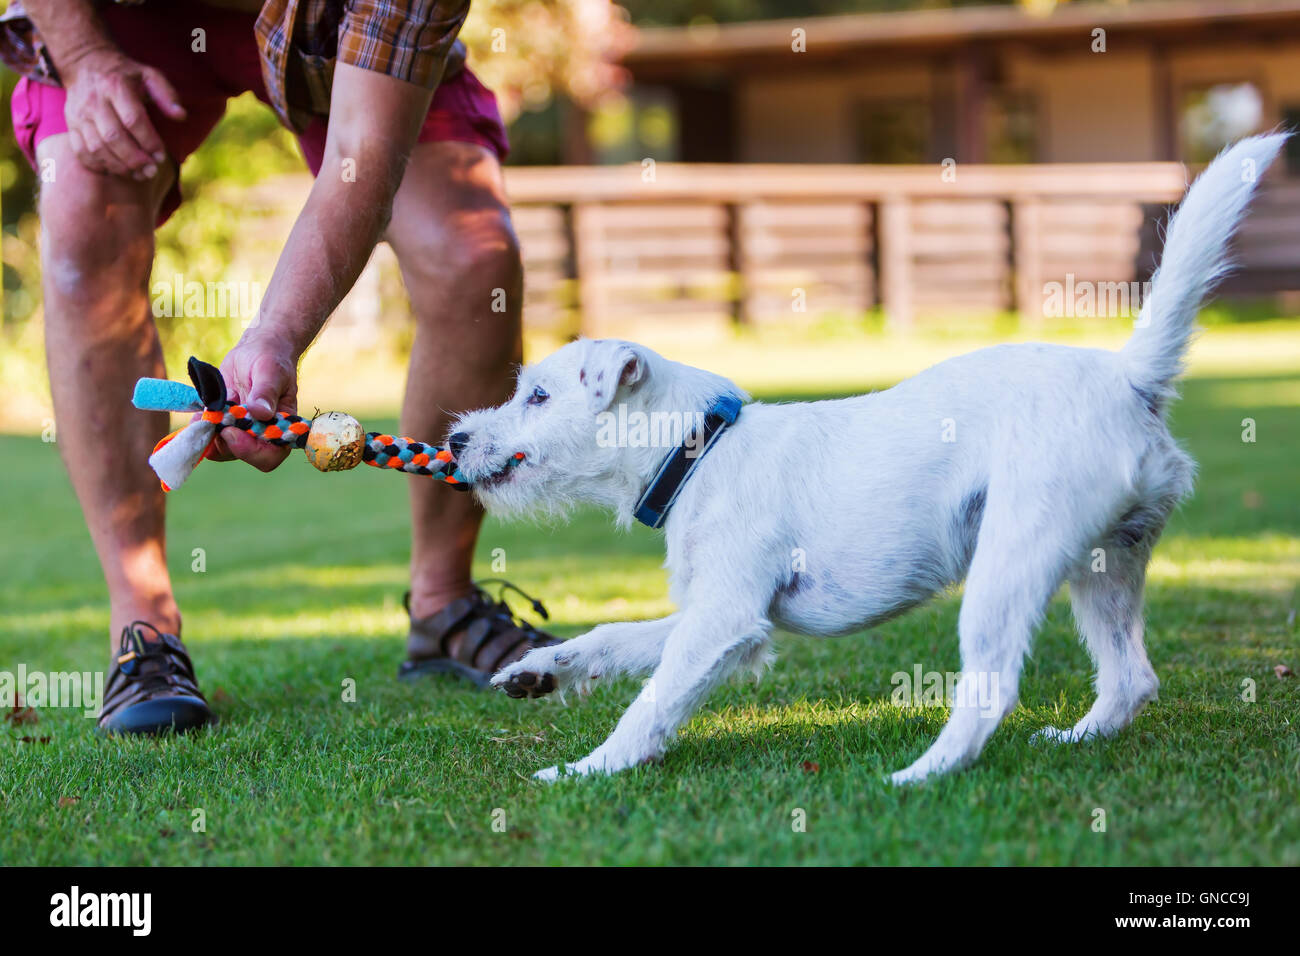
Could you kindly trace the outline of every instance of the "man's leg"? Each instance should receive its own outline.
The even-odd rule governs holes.
[[[180,618],[166,565],[164,509],[161,487],[146,463],[150,451],[167,426],[166,414],[146,414],[130,408],[134,382],[141,376],[164,377],[161,347],[149,306],[147,285],[154,252],[153,228],[160,205],[176,174],[170,162],[147,184],[89,171],[79,164],[64,133],[46,137],[37,148],[38,161],[53,160],[54,180],[43,188],[39,202],[42,231],[42,266],[47,355],[60,447],[110,590],[110,636],[122,642],[106,682],[100,728],[110,732],[152,734],[171,729],[183,731],[208,723],[212,715],[198,687],[191,662],[179,638]]]
[[[395,201],[387,238],[397,255],[414,314],[416,329],[402,414],[402,433],[429,441],[442,441],[456,411],[498,404],[512,393],[514,368],[521,359],[522,266],[504,195],[499,163],[487,149],[463,142],[418,143]],[[411,481],[410,488],[412,509],[411,612],[417,618],[428,616],[470,591],[470,565],[483,512],[472,498],[431,482]]]
[[[505,199],[499,163],[493,153],[478,145],[448,141],[417,144],[396,199],[387,238],[398,257],[417,325],[402,416],[405,434],[440,442],[457,411],[501,403],[512,391],[515,366],[521,361],[522,266]],[[410,481],[412,506],[411,631],[402,676],[451,671],[484,687],[492,674],[534,648],[555,643],[553,638],[520,623],[472,587],[471,562],[483,514],[473,499],[430,481]]]
[[[154,254],[154,227],[159,205],[175,174],[169,163],[152,182],[142,183],[86,170],[74,156],[66,133],[44,138],[37,151],[39,161],[53,160],[54,180],[43,188],[39,199],[46,349],[60,447],[104,573],[111,603],[110,628],[114,640],[130,622],[143,618],[165,632],[179,633],[180,620],[166,564],[163,494],[146,461],[155,443],[167,431],[167,415],[134,411],[129,405],[135,380],[143,376],[164,377],[162,352],[150,309],[147,286]]]

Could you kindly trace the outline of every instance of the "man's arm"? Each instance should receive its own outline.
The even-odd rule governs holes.
[[[117,49],[94,10],[91,0],[26,0],[25,7],[28,16],[36,27],[60,74],[88,53]]]
[[[296,410],[296,364],[358,277],[387,226],[395,196],[434,91],[376,72],[339,62],[335,69],[325,153],[321,170],[281,254],[255,321],[221,365],[231,394],[241,399],[255,419],[269,420],[276,410]],[[226,429],[221,438],[230,454],[267,471],[277,466],[288,452],[260,442],[241,430]]]
[[[152,178],[166,158],[163,143],[149,118],[145,104],[150,99],[171,119],[184,119],[185,112],[174,89],[160,71],[127,58],[109,36],[89,0],[28,0],[24,8],[39,32],[68,94],[65,109],[71,145],[80,162],[89,169],[144,181]]]

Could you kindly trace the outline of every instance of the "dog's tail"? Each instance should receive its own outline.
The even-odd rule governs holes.
[[[1231,266],[1227,248],[1253,195],[1258,180],[1269,167],[1290,133],[1265,134],[1244,139],[1224,150],[1193,183],[1169,224],[1161,264],[1152,278],[1151,292],[1142,306],[1133,335],[1120,352],[1133,385],[1160,406],[1174,395],[1173,381],[1183,372],[1183,357],[1195,330],[1195,318],[1201,301]]]

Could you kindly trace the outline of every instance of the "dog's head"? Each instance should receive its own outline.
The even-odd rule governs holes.
[[[536,364],[521,369],[514,396],[502,406],[466,413],[453,424],[448,442],[479,500],[492,512],[508,515],[539,513],[563,514],[573,504],[586,501],[612,508],[622,523],[630,522],[634,504],[670,449],[692,440],[694,429],[714,400],[723,395],[747,396],[722,376],[666,360],[648,348],[621,340],[583,340],[570,343]]]

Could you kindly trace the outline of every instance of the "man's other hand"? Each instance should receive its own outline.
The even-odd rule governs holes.
[[[131,59],[116,49],[102,48],[88,51],[68,64],[61,66],[67,93],[65,113],[72,148],[82,164],[91,170],[146,181],[154,177],[167,157],[164,145],[148,114],[147,104],[151,101],[170,119],[183,120],[186,115],[175,90],[160,71]]]
[[[271,421],[277,412],[295,414],[297,401],[296,355],[287,341],[253,327],[227,355],[221,366],[229,400],[244,406],[252,418],[262,421]],[[290,448],[273,445],[239,429],[225,427],[218,437],[211,457],[216,460],[240,459],[268,473],[279,466],[289,454]]]

